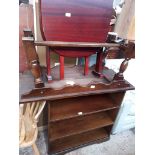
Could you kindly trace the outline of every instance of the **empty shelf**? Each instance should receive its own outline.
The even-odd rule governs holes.
[[[111,117],[105,112],[101,112],[99,113],[93,114],[91,115],[78,117],[70,119],[63,121],[55,122],[49,125],[50,127],[50,140],[53,141],[57,139],[65,137],[76,134],[82,133],[88,131],[89,131],[106,126],[114,124],[113,123],[113,121]]]
[[[74,149],[78,148],[82,146],[86,146],[86,145],[95,143],[107,140],[109,139],[109,135],[105,129],[103,128],[101,128],[96,130],[90,131],[85,133],[72,136],[69,136],[69,137],[54,141],[55,142],[50,142],[50,149],[51,153],[59,153],[65,150],[65,152],[70,151]]]
[[[85,115],[94,113],[99,112],[116,108],[120,105],[115,104],[114,101],[106,94],[107,95],[102,94],[104,95],[96,95],[72,98],[64,99],[53,101],[51,101],[50,108],[50,121],[54,121],[61,120],[65,119],[79,116],[79,114]]]

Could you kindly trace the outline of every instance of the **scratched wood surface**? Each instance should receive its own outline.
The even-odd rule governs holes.
[[[59,66],[52,68],[52,72],[53,82],[51,83],[47,83],[47,80],[45,76],[46,74],[46,69],[44,68],[42,68],[43,75],[42,76],[45,83],[45,87],[60,88],[61,88],[67,85],[65,84],[72,81],[76,84],[79,85],[86,85],[92,82],[102,82],[107,83],[107,81],[106,80],[95,77],[92,73],[93,68],[92,66],[89,70],[88,76],[84,76],[83,72],[83,68],[82,66],[78,66],[68,65],[69,66],[65,66],[65,76],[64,80],[59,80]],[[20,96],[25,93],[31,91],[34,87],[35,89],[34,83],[34,79],[30,71],[27,71],[22,74],[20,74],[19,81],[19,92]],[[115,74],[111,75],[114,76],[114,75]]]

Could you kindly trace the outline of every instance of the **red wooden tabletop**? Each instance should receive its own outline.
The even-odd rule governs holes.
[[[113,0],[40,0],[41,29],[44,40],[53,41],[84,42],[102,42],[102,43],[106,41],[107,35],[110,29],[110,22],[112,14],[112,10]]]

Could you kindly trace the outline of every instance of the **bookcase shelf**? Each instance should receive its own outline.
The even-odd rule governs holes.
[[[49,146],[50,150],[49,151],[54,154],[59,154],[71,151],[80,147],[95,143],[101,142],[109,139],[109,136],[107,128],[100,128],[98,129],[97,129],[90,131],[79,134],[74,135],[70,136],[50,142]],[[110,125],[109,127],[111,127]]]
[[[56,122],[50,124],[50,140],[52,141],[56,139],[58,139],[72,135],[79,134],[84,132],[89,131],[106,126],[114,124],[112,118],[107,114],[109,113],[103,112],[98,112],[100,113],[93,114],[91,115],[78,117],[65,120]]]
[[[70,151],[83,146],[104,141],[109,139],[111,131],[119,109],[120,105],[126,91],[120,92],[112,92],[100,94],[89,94],[86,96],[81,96],[80,94],[76,98],[75,96],[68,98],[62,98],[54,100],[48,100],[48,134],[49,148],[49,152],[53,154],[63,154]]]
[[[52,122],[61,120],[66,119],[77,117],[81,115],[86,115],[91,114],[108,110],[116,108],[120,107],[118,106],[120,105],[113,100],[106,94],[107,95],[100,94],[102,95],[94,95],[87,97],[87,96],[72,98],[70,98],[58,100],[51,102],[50,107],[50,121]]]

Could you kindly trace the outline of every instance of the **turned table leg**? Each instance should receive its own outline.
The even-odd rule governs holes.
[[[102,67],[103,53],[102,51],[101,51],[97,53],[97,57],[95,69],[96,72],[101,74],[102,72],[103,67]]]
[[[34,39],[33,34],[32,36],[32,31],[28,30],[25,30],[24,33],[25,37],[22,38],[23,44],[25,48],[25,51],[27,59],[28,64],[32,74],[34,76],[35,88],[40,88],[44,87],[44,83],[42,79],[42,73],[39,61],[39,58],[35,48]]]

